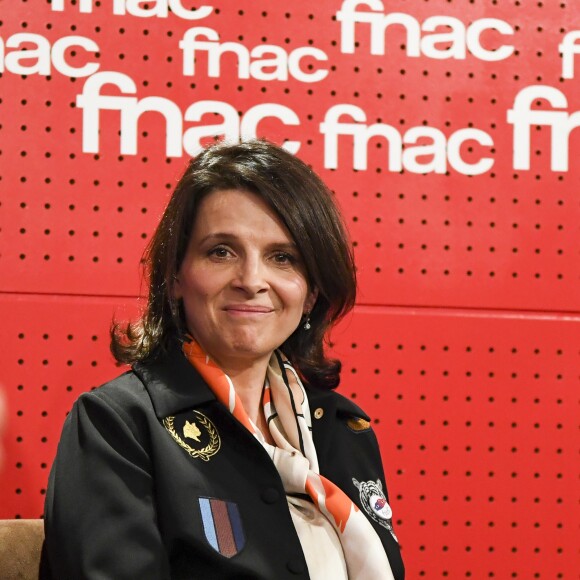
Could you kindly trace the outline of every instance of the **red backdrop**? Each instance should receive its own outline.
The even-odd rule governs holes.
[[[108,351],[107,329],[113,316],[124,318],[139,312],[139,259],[189,155],[214,136],[264,136],[298,150],[336,192],[355,246],[360,282],[358,308],[333,334],[333,350],[345,362],[341,390],[372,414],[381,445],[397,527],[410,577],[573,578],[579,571],[578,358],[580,354],[578,152],[580,148],[580,96],[575,68],[580,70],[579,8],[574,2],[472,0],[304,2],[213,1],[195,10],[185,1],[164,2],[63,0],[41,3],[14,0],[4,8],[1,23],[0,333],[2,348],[0,375],[8,404],[7,451],[0,482],[0,517],[40,517],[48,474],[64,417],[78,394],[118,374]]]

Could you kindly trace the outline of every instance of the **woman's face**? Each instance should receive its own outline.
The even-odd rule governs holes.
[[[272,209],[257,195],[242,190],[224,190],[214,192],[205,197],[200,204],[185,257],[178,274],[174,289],[175,297],[182,298],[188,330],[204,350],[223,368],[240,367],[269,357],[296,329],[305,313],[312,310],[317,293],[309,290],[301,257],[290,234]]]

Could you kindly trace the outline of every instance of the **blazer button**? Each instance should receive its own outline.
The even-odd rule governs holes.
[[[288,561],[286,565],[288,570],[293,574],[297,574],[295,575],[301,574],[305,572],[305,563],[297,559],[295,559],[293,560]]]
[[[317,419],[323,418],[322,417],[325,411],[321,408],[317,408],[314,412],[314,417]]]
[[[278,491],[274,488],[266,488],[261,494],[262,500],[267,504],[272,504],[278,501],[280,495]]]

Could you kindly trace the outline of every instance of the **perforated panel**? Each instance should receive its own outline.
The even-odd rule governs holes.
[[[568,386],[578,379],[578,349],[573,346],[580,331],[579,323],[564,326],[554,317],[522,317],[511,315],[482,316],[467,311],[448,315],[435,310],[410,312],[406,309],[358,307],[354,316],[335,333],[335,351],[350,363],[344,368],[343,391],[374,416],[374,427],[381,441],[383,458],[397,511],[395,517],[412,578],[421,576],[496,577],[567,577],[579,569],[577,533],[578,509],[577,465],[578,391]]]
[[[273,3],[265,0],[209,3],[211,13],[174,0],[164,16],[163,2],[60,0],[39,4],[13,2],[1,16],[0,173],[0,336],[3,346],[0,375],[8,401],[7,456],[0,480],[0,517],[40,517],[44,490],[63,419],[78,394],[118,374],[108,352],[107,330],[115,311],[125,318],[138,310],[140,256],[195,143],[254,132],[278,142],[299,142],[298,155],[313,166],[335,192],[355,245],[360,286],[357,310],[333,335],[333,351],[345,362],[341,391],[371,413],[383,453],[395,517],[410,577],[574,578],[580,569],[578,496],[579,214],[578,116],[578,6],[570,1],[455,0]],[[218,40],[233,49],[217,59]],[[202,27],[195,46],[186,33]],[[86,65],[99,67],[74,79]]]
[[[41,517],[47,478],[55,452],[63,422],[72,404],[81,393],[106,381],[123,370],[114,364],[108,352],[108,322],[115,316],[126,317],[136,312],[135,307],[124,307],[110,300],[92,298],[15,296],[3,295],[0,299],[0,310],[3,322],[0,332],[1,344],[10,345],[9,352],[2,355],[3,376],[7,378],[8,429],[5,442],[7,464],[3,472],[0,485],[2,517]]]

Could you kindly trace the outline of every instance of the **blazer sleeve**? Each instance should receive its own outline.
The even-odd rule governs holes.
[[[100,393],[98,389],[79,398],[66,420],[50,476],[45,506],[45,522],[46,544],[50,567],[54,577],[60,580],[96,579],[135,580],[170,578],[168,557],[157,525],[151,467],[148,452],[138,435],[136,414],[125,410],[111,397]]]

